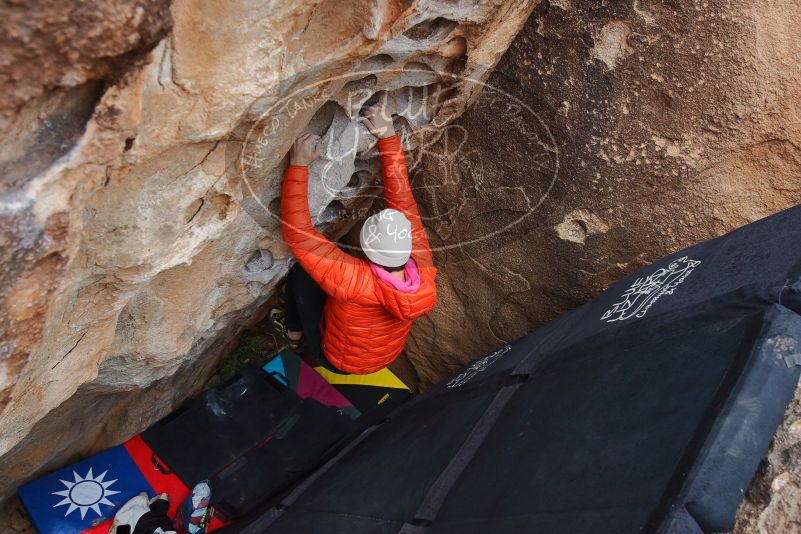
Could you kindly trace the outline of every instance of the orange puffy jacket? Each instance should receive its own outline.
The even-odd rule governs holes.
[[[321,287],[329,297],[325,305],[322,343],[324,354],[335,367],[351,374],[368,374],[384,368],[396,359],[404,345],[414,319],[429,312],[436,303],[435,269],[430,248],[410,186],[404,153],[398,135],[378,141],[386,203],[388,207],[402,212],[412,222],[412,255],[420,274],[420,288],[414,293],[404,293],[379,280],[373,273],[368,262],[345,253],[313,228],[308,205],[308,168],[290,165],[284,173],[281,206],[283,238],[303,268]]]

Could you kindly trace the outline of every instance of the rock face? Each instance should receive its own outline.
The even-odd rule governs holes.
[[[801,457],[799,450],[801,446],[801,389],[799,389],[785,415],[785,420],[775,437],[769,453],[763,462],[748,492],[739,512],[734,532],[740,534],[796,534],[801,533]]]
[[[711,0],[707,2],[552,0],[539,5],[488,81],[489,86],[469,111],[445,130],[441,142],[426,147],[413,179],[437,254],[439,303],[433,312],[415,323],[404,360],[396,367],[423,388],[484,352],[520,336],[598,294],[613,281],[662,256],[801,202],[801,0]],[[800,532],[798,507],[801,482],[797,400],[738,517],[737,533]]]
[[[103,2],[7,2],[1,7],[0,134],[0,497],[38,472],[117,442],[149,425],[203,386],[219,356],[265,300],[287,268],[290,256],[281,242],[277,212],[280,176],[291,141],[303,131],[323,135],[324,157],[312,166],[311,203],[315,221],[332,235],[343,235],[379,192],[374,142],[356,120],[360,107],[385,94],[409,149],[414,183],[440,269],[438,308],[415,324],[405,355],[393,368],[423,388],[493,347],[515,338],[594,296],[611,282],[660,256],[801,202],[801,0],[631,0],[601,3],[587,0],[471,0],[298,0],[292,2],[245,0],[112,0]],[[794,532],[801,486],[794,406],[741,512],[738,532]],[[491,72],[528,17],[528,21],[490,78]]]
[[[291,257],[281,241],[276,205],[285,155],[295,137],[308,130],[323,135],[324,155],[311,169],[322,178],[311,185],[314,220],[331,233],[343,233],[354,220],[345,216],[373,202],[378,164],[373,141],[356,119],[362,104],[385,95],[410,148],[462,113],[538,2],[513,0],[314,0],[289,2],[190,0],[116,0],[99,7],[89,2],[37,2],[35,14],[28,3],[12,2],[2,8],[0,84],[6,96],[1,108],[0,199],[2,276],[0,292],[0,496],[10,494],[19,483],[41,471],[119,441],[144,428],[204,385],[218,358],[286,272]],[[451,84],[451,75],[472,82]]]
[[[475,105],[455,123],[444,129],[441,141],[424,147],[413,180],[440,266],[438,307],[414,326],[403,371],[424,388],[484,352],[533,329],[599,293],[614,280],[660,257],[801,202],[801,21],[801,4],[798,0],[679,2],[665,0],[609,2],[550,0],[539,5],[493,73]]]

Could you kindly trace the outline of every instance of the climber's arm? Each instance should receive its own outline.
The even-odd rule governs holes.
[[[410,184],[405,157],[400,138],[398,134],[378,140],[378,148],[380,156],[384,190],[384,194],[388,207],[402,212],[411,223],[413,235],[413,251],[423,257],[429,264],[433,264],[430,247]]]
[[[293,153],[292,164],[285,170],[281,198],[281,207],[282,229],[284,240],[302,267],[320,286],[328,294],[337,298],[348,299],[356,293],[354,285],[360,277],[352,276],[352,269],[359,268],[359,260],[345,253],[313,227],[308,202],[308,158],[295,158]],[[296,144],[303,142],[301,137]],[[303,162],[307,165],[297,165]]]
[[[371,133],[379,138],[378,148],[380,156],[385,198],[388,207],[402,212],[410,221],[412,228],[412,240],[413,252],[424,261],[423,267],[434,266],[429,243],[417,207],[411,188],[404,154],[400,137],[395,134],[394,126],[384,98],[381,102],[364,110],[363,119],[366,126]]]

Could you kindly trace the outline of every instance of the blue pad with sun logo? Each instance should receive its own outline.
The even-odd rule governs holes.
[[[125,448],[121,444],[78,463],[33,481],[19,488],[19,495],[28,511],[30,519],[39,532],[51,534],[72,534],[85,532],[113,517],[120,506],[142,491],[152,492],[151,487]]]

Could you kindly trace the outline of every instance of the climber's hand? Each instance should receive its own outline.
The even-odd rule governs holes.
[[[379,103],[368,107],[362,111],[362,120],[370,133],[381,139],[396,135],[392,119],[388,111],[386,103],[386,96],[384,96]]]
[[[297,138],[290,150],[290,165],[297,166],[307,166],[319,157],[321,152],[320,145],[320,136],[312,134],[304,134]]]

